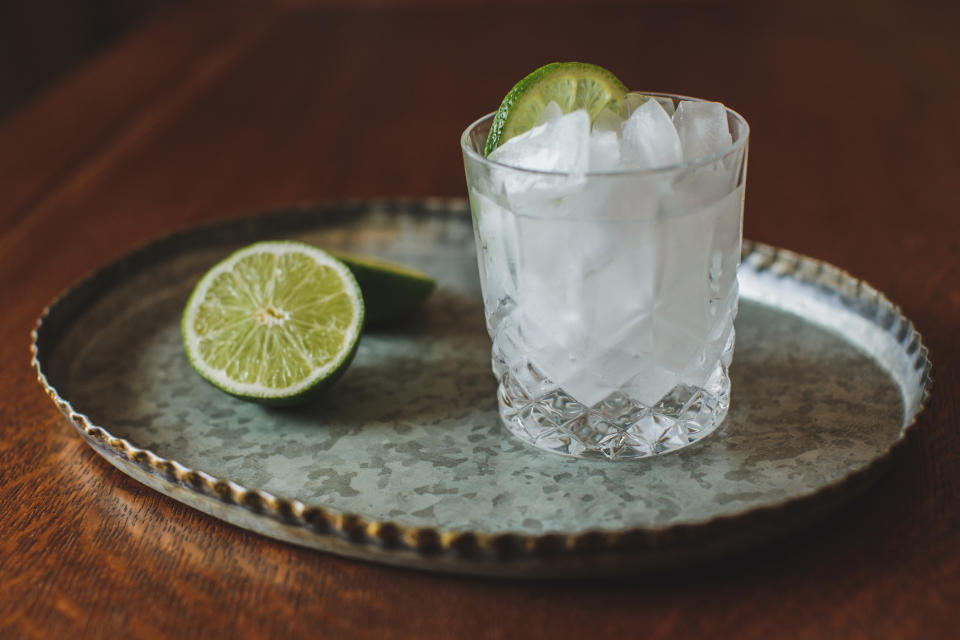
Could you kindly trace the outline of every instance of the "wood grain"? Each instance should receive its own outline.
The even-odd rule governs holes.
[[[684,637],[954,637],[960,601],[960,377],[960,237],[957,232],[960,118],[958,10],[951,5],[917,8],[889,1],[838,9],[825,3],[611,6],[602,11],[573,4],[494,11],[473,5],[330,8],[307,2],[225,6],[203,4],[168,11],[87,65],[0,127],[0,637],[174,637],[559,637],[593,635]],[[610,66],[632,87],[691,93],[724,101],[748,117],[752,130],[745,236],[831,261],[885,291],[916,323],[931,349],[936,369],[934,395],[911,444],[891,474],[838,515],[774,545],[689,571],[603,582],[521,584],[444,577],[369,565],[292,547],[233,528],[140,486],[90,452],[40,391],[27,364],[28,333],[44,304],[77,278],[155,236],[186,225],[304,200],[344,196],[464,194],[457,138],[469,121],[495,107],[505,90],[526,71],[550,59],[584,59]]]

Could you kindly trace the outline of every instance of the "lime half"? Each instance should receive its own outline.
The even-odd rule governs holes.
[[[329,252],[346,264],[357,279],[364,297],[366,320],[366,326],[379,327],[401,320],[410,315],[420,307],[436,286],[436,281],[425,273],[411,267],[369,256],[363,256],[335,251]]]
[[[556,103],[564,114],[584,108],[592,120],[608,105],[615,113],[619,108],[619,102],[628,92],[626,86],[608,70],[592,64],[575,62],[554,62],[541,67],[528,75],[515,85],[505,97],[493,119],[483,154],[488,155],[507,140],[532,128],[535,124],[541,112],[551,101]]]
[[[208,271],[197,284],[183,312],[181,330],[187,357],[196,371],[213,385],[234,396],[267,404],[297,404],[334,381],[346,368],[355,353],[364,320],[364,307],[359,287],[350,270],[340,261],[316,247],[293,241],[258,242],[234,253]]]

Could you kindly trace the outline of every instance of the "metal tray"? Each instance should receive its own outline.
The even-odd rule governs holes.
[[[95,451],[128,475],[173,498],[228,522],[280,540],[356,558],[436,571],[518,577],[605,575],[671,567],[746,548],[816,519],[869,485],[902,445],[929,395],[931,366],[919,334],[895,306],[874,289],[825,263],[761,245],[745,242],[731,409],[725,423],[709,438],[677,453],[641,461],[612,463],[560,457],[528,448],[503,433],[498,420],[468,209],[462,200],[350,202],[308,206],[190,229],[150,243],[85,279],[49,305],[33,332],[33,363],[43,388]],[[280,411],[238,401],[205,384],[191,369],[182,352],[178,320],[192,286],[204,271],[239,245],[270,237],[296,237],[322,246],[372,254],[414,265],[436,276],[440,285],[418,317],[389,331],[364,335],[355,362],[332,392],[306,408]]]

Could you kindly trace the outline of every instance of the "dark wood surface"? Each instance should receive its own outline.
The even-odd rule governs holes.
[[[38,93],[52,82],[68,73],[92,53],[102,50],[128,30],[143,22],[162,6],[159,0],[99,0],[95,3],[79,3],[72,0],[4,0],[0,6],[0,119],[12,112],[18,105]],[[181,0],[162,0],[164,6]]]
[[[292,0],[271,4],[192,4],[160,14],[30,103],[0,128],[0,637],[387,637],[744,637],[954,638],[960,619],[960,340],[960,115],[960,12],[952,6],[918,8],[890,2],[857,3],[842,9],[820,2],[585,7],[567,4],[493,9],[464,2],[433,6],[336,8]],[[633,88],[681,92],[721,100],[744,114],[753,126],[744,235],[830,261],[888,293],[923,333],[935,363],[935,391],[914,438],[889,475],[838,514],[773,545],[692,570],[615,581],[523,584],[430,575],[360,563],[297,548],[239,530],[159,495],[116,471],[85,445],[40,390],[28,365],[28,333],[45,303],[84,274],[160,234],[192,224],[306,200],[345,196],[463,195],[465,191],[457,139],[470,120],[496,107],[503,93],[528,70],[552,59],[582,59],[608,66]]]

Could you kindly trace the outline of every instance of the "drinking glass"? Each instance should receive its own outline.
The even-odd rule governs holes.
[[[654,169],[626,169],[580,174],[534,171],[505,165],[484,157],[483,150],[493,113],[468,126],[461,138],[487,326],[492,342],[492,369],[498,381],[498,404],[502,422],[510,432],[536,448],[572,456],[615,460],[651,456],[684,448],[713,432],[728,413],[731,386],[728,370],[734,351],[734,321],[738,307],[737,269],[740,259],[749,126],[739,113],[726,109],[732,144],[712,155]],[[654,97],[671,109],[688,97],[661,94]]]

